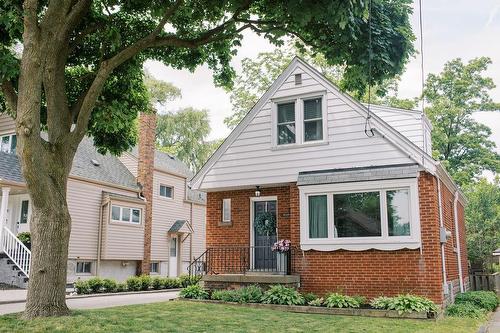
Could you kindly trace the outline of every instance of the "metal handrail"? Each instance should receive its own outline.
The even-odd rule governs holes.
[[[6,254],[23,273],[27,277],[29,277],[29,272],[31,261],[31,251],[13,234],[11,230],[4,226],[2,235],[1,244],[0,244],[2,249]]]

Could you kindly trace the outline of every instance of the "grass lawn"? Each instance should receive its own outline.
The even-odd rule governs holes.
[[[18,319],[18,315],[0,316],[0,332],[76,332],[80,333],[119,332],[277,332],[356,332],[444,332],[476,332],[481,323],[479,320],[447,318],[436,322],[428,321],[356,317],[288,313],[272,310],[255,309],[228,305],[198,303],[182,301],[129,306],[95,310],[75,311],[72,316],[25,321]]]

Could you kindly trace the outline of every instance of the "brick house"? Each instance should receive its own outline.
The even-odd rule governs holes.
[[[455,294],[468,288],[467,257],[464,220],[464,196],[441,165],[431,157],[431,124],[422,112],[371,105],[364,105],[343,93],[315,69],[300,59],[295,58],[192,180],[191,188],[207,191],[206,253],[191,265],[202,274],[207,288],[217,288],[254,283],[280,283],[298,286],[301,290],[321,294],[334,291],[371,297],[409,292],[429,297],[440,305],[451,301]],[[284,254],[272,251],[271,246],[278,239],[291,240],[292,249]]]

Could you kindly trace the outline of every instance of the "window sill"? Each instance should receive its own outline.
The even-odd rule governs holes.
[[[310,147],[328,145],[330,141],[312,141],[308,143],[295,144],[277,145],[272,147],[271,150],[274,151],[280,150],[295,149]]]
[[[142,227],[142,223],[135,223],[119,221],[115,220],[112,220],[108,223],[111,225],[123,226],[128,227],[140,228]]]
[[[346,242],[338,243],[316,243],[302,242],[300,246],[301,250],[308,251],[308,250],[325,251],[347,250],[350,251],[363,251],[372,249],[390,251],[405,249],[417,249],[421,247],[421,241],[401,241],[399,242],[382,242],[350,243]]]

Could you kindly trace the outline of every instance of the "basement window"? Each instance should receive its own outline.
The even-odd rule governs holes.
[[[159,273],[159,262],[151,262],[150,267],[150,273],[157,274]]]
[[[76,269],[76,274],[91,274],[91,269],[92,263],[89,261],[79,261],[81,262],[77,262]]]

